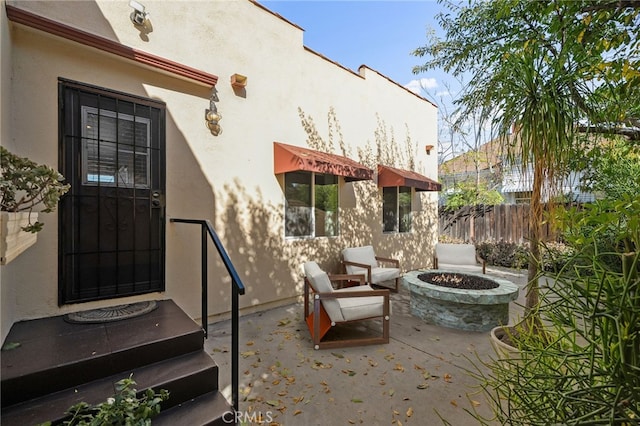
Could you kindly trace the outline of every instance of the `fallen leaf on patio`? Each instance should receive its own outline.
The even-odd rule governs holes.
[[[289,369],[286,368],[280,371],[281,376],[285,377],[285,378],[291,374],[289,373],[291,373]]]
[[[393,414],[396,415],[400,415],[400,412],[397,410],[393,410]]]
[[[380,385],[384,386],[386,383],[386,381],[384,380],[380,380],[379,383]]]
[[[287,319],[283,319],[278,322],[278,326],[283,326],[287,325],[292,322],[291,321],[290,319],[286,318]]]
[[[288,391],[284,390],[279,392],[276,394],[279,396],[286,396],[288,393]]]
[[[2,346],[2,350],[5,351],[7,351],[15,349],[21,346],[21,343],[19,342],[7,342]]]
[[[374,360],[372,359],[369,359],[368,362],[370,366],[375,367],[379,364]]]
[[[352,370],[343,370],[341,371],[349,376],[353,376],[356,375],[356,372]]]
[[[390,389],[389,392],[389,396],[393,396],[395,392],[395,391],[394,389]]]
[[[407,411],[406,413],[407,417],[411,417],[413,414],[413,409],[411,406]]]
[[[298,396],[300,397],[295,397],[293,398],[293,402],[296,404],[304,400],[304,396]]]
[[[313,369],[327,369],[332,368],[332,364],[324,364],[323,362],[315,360],[314,363],[315,364],[310,367]]]
[[[387,354],[384,358],[385,360],[389,361],[393,359],[394,359],[394,355],[390,354],[388,356]]]
[[[290,376],[286,378],[287,382],[287,384],[291,384],[295,383],[296,379],[294,378],[296,377]]]
[[[399,420],[396,421],[397,426],[402,426],[402,422]]]
[[[404,372],[405,370],[403,366],[401,364],[397,363],[394,368],[394,370]]]
[[[430,340],[434,341],[438,341],[441,339],[438,337],[433,337],[435,338],[431,338]]]
[[[248,346],[250,346],[254,345],[254,342],[253,341],[250,341],[246,342],[247,347]]]
[[[293,414],[295,416],[296,416],[302,413],[302,411],[298,409],[299,410],[295,410]]]
[[[241,355],[242,356],[245,358],[249,357],[250,356],[256,355],[256,351],[244,351],[246,352],[242,352]]]
[[[481,405],[481,403],[477,401],[473,400],[471,400],[472,405],[476,407]]]
[[[276,407],[279,406],[280,402],[279,400],[267,400],[266,402],[268,405]]]
[[[355,399],[351,399],[351,402],[356,403],[360,403],[364,402],[360,399],[359,399],[353,398]]]
[[[356,422],[350,419],[348,421],[349,424],[356,424]]]
[[[327,381],[321,381],[320,384],[324,386],[328,386],[329,385],[325,382]]]
[[[446,382],[450,383],[452,379],[452,376],[449,374],[445,374],[444,377],[443,377]]]
[[[454,400],[452,400],[450,401],[451,405],[452,405],[456,407],[458,406],[457,402]]]
[[[417,386],[418,389],[426,389],[430,386],[426,383],[422,383]]]
[[[332,352],[331,354],[336,357],[339,358],[344,358],[344,355],[338,353]]]

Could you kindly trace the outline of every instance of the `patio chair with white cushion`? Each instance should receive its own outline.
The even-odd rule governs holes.
[[[311,261],[304,264],[305,281],[304,290],[304,316],[312,337],[314,348],[319,349],[389,343],[390,305],[389,290],[376,290],[364,283],[364,275],[354,275],[342,274],[330,276],[320,268],[316,262]],[[382,336],[372,336],[368,331],[365,336],[357,338],[349,338],[322,341],[330,329],[339,323],[346,323],[373,319],[380,318],[382,322]],[[336,289],[332,285],[332,281],[338,280],[351,282],[358,281],[360,285]],[[313,311],[310,313],[310,296],[312,297]]]
[[[486,275],[486,261],[476,254],[476,248],[474,244],[463,244],[437,243],[435,246],[434,269],[444,269],[463,272],[481,272]]]
[[[383,282],[395,280],[395,285],[391,290],[397,293],[399,284],[400,272],[399,260],[377,256],[372,246],[368,246],[345,248],[342,252],[342,264],[347,274],[365,274],[367,283],[373,286],[378,286],[387,287],[381,285]],[[388,266],[391,263],[392,267]]]

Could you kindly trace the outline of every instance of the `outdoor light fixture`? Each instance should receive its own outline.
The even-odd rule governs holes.
[[[431,150],[435,147],[432,145],[427,145],[425,146],[426,154],[429,155],[430,155]]]
[[[218,136],[222,131],[222,130],[218,122],[222,119],[221,114],[218,113],[216,103],[215,105],[215,100],[217,100],[217,97],[215,93],[215,89],[213,89],[210,99],[210,107],[205,110],[205,122],[207,127],[214,136]]]
[[[149,13],[145,11],[145,6],[141,4],[134,0],[129,1],[129,6],[135,10],[130,14],[130,18],[133,24],[138,27],[149,28],[151,27],[151,21],[150,23]]]
[[[236,73],[231,76],[231,85],[235,88],[239,89],[244,88],[247,84],[247,77],[243,75],[239,74]]]

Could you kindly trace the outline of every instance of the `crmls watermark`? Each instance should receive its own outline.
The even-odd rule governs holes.
[[[273,416],[271,411],[261,412],[244,412],[240,411],[236,412],[228,411],[223,414],[222,419],[225,423],[234,424],[267,424],[273,422]]]

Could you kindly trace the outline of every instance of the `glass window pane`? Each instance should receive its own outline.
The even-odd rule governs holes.
[[[285,174],[285,236],[311,236],[313,230],[312,226],[311,197],[311,172],[291,172]]]
[[[82,110],[83,152],[83,183],[110,186],[148,188],[150,167],[148,146],[150,141],[150,119],[141,117],[137,117],[127,114],[117,114],[112,111],[83,106]]]
[[[383,187],[383,232],[396,232],[398,228],[397,227],[397,187]]]
[[[398,209],[399,213],[399,232],[410,232],[412,220],[411,215],[411,210],[412,192],[410,187],[399,187]]]
[[[314,189],[315,193],[315,207],[314,211],[315,227],[315,236],[338,236],[338,177],[334,175],[316,174],[314,179],[315,183]]]

